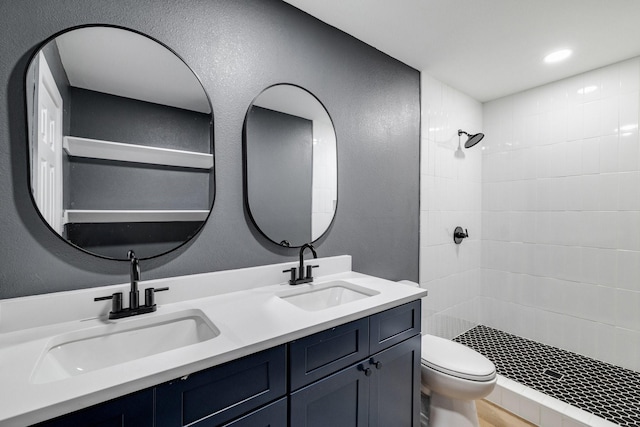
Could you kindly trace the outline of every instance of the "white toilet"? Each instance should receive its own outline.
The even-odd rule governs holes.
[[[477,352],[463,345],[450,340],[431,335],[422,335],[422,362],[421,373],[422,393],[430,396],[429,427],[444,427],[448,426],[463,427],[479,427],[476,409],[475,400],[485,397],[494,389],[497,380],[495,367],[492,362]]]
[[[450,340],[426,334],[422,336],[421,356],[422,358],[421,375],[422,394],[430,396],[429,417],[429,427],[479,427],[475,401],[489,395],[494,388],[497,380],[495,365],[488,359],[470,348]],[[411,286],[418,287],[417,283],[405,280],[398,282]],[[424,424],[425,418],[421,417]]]

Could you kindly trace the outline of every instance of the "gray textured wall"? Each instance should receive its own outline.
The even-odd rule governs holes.
[[[143,281],[147,279],[252,266],[294,260],[297,250],[276,247],[254,230],[243,208],[242,129],[245,114],[254,97],[269,85],[282,82],[300,85],[320,98],[334,120],[338,146],[339,201],[337,215],[329,233],[316,244],[320,256],[352,254],[354,270],[391,279],[418,279],[419,222],[419,72],[277,0],[67,0],[63,2],[45,2],[38,0],[3,0],[0,4],[0,202],[0,298],[4,298],[127,282],[128,263],[96,258],[76,250],[51,233],[36,212],[28,192],[24,75],[30,58],[40,43],[55,33],[77,25],[99,23],[119,25],[146,33],[174,49],[200,77],[212,101],[215,120],[216,201],[209,219],[200,234],[188,244],[167,255],[141,263]]]

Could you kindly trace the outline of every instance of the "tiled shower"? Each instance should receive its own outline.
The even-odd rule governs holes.
[[[482,151],[480,144],[469,150],[462,149],[465,158],[456,155],[458,143],[458,128],[473,134],[482,130],[482,104],[429,76],[424,71],[421,75],[421,159],[420,284],[429,291],[429,297],[425,299],[423,307],[423,332],[448,338],[452,338],[480,322],[481,260]],[[469,236],[461,245],[454,245],[453,232],[456,226],[467,229]]]
[[[640,372],[640,142],[638,134],[640,96],[640,58],[636,58],[483,104],[422,73],[421,217],[420,284],[430,291],[423,310],[423,331],[452,339],[475,325],[480,324]],[[481,131],[487,135],[480,145],[464,151],[465,157],[456,156],[458,128],[474,133]],[[451,237],[457,224],[469,230],[470,238],[457,247]],[[510,399],[519,399],[505,390]]]
[[[526,92],[487,103],[484,107],[484,129],[487,135],[483,156],[482,203],[482,252],[481,323],[640,372],[640,147],[638,135],[640,73],[640,59],[633,59]]]

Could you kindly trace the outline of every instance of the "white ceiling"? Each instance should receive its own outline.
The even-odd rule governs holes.
[[[483,102],[521,91],[640,55],[640,0],[321,0],[284,0],[292,5],[392,56],[409,65]],[[560,64],[548,65],[541,61],[545,55],[560,48],[571,48],[574,52],[570,59]]]

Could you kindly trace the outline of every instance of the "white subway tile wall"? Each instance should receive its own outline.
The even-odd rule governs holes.
[[[480,318],[481,272],[481,244],[482,164],[483,158],[480,144],[468,150],[463,148],[464,158],[456,154],[458,143],[458,128],[471,133],[482,132],[482,104],[423,73],[421,79],[422,120],[421,147],[421,213],[420,286],[429,290],[429,295],[423,302],[423,332],[448,338],[452,338],[477,324]],[[470,237],[457,246],[453,241],[453,231],[457,225],[467,229]],[[463,135],[462,146],[466,140]]]
[[[640,59],[636,58],[484,104],[482,122],[484,133],[482,162],[471,169],[482,172],[481,211],[481,273],[480,298],[474,293],[478,283],[460,285],[453,303],[462,304],[474,301],[472,314],[462,314],[438,300],[435,315],[454,312],[456,316],[634,370],[640,371],[640,143],[638,130],[640,109]],[[450,99],[432,107],[428,100],[439,85],[429,80],[423,88],[423,104],[432,108],[423,113],[423,121],[436,112],[454,123],[458,109],[443,107],[454,105],[452,92],[440,84],[441,100]],[[443,148],[443,141],[427,137],[422,142],[437,154],[431,167],[423,170],[423,182],[432,178],[436,188],[429,189],[429,195],[441,192],[437,178],[455,181],[455,176],[442,176],[430,172],[438,169],[437,150]],[[422,266],[442,265],[443,260],[430,258],[441,241],[424,239],[421,247],[432,249],[422,253]],[[436,289],[442,286],[442,278],[460,273],[440,270],[436,278],[428,270],[421,275],[421,284],[428,288],[437,280]],[[440,213],[439,222],[448,225],[453,214],[433,207],[428,197],[422,200],[423,214]],[[463,163],[466,168],[472,157],[468,156]],[[473,184],[476,177],[464,175]],[[454,197],[446,191],[444,198]],[[448,149],[452,142],[444,140]],[[472,210],[475,221],[478,213]]]

